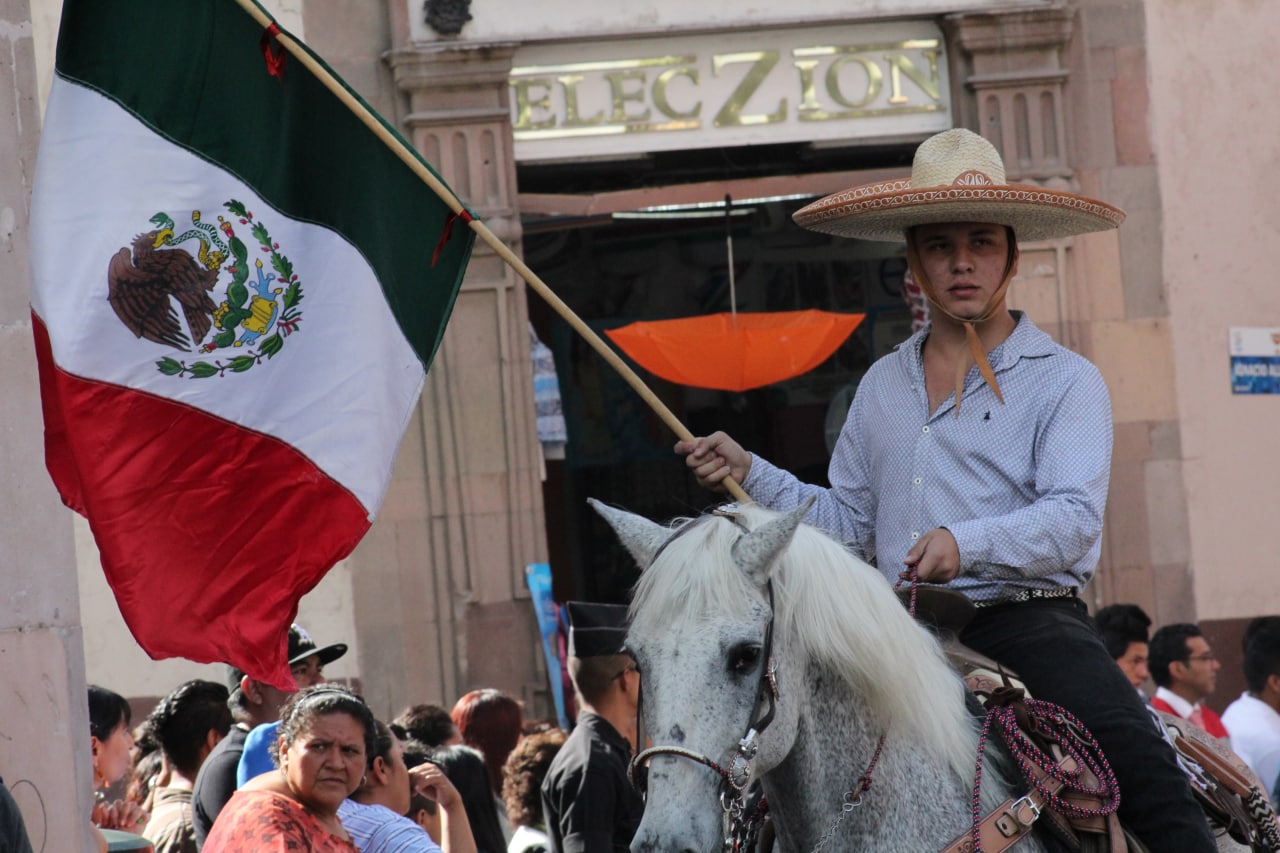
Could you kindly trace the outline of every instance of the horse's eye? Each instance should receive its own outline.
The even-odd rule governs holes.
[[[746,675],[755,669],[761,654],[761,646],[754,644],[744,644],[735,647],[730,651],[728,659],[728,667],[730,672],[737,675]]]

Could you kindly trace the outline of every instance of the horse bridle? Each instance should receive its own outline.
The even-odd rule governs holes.
[[[642,777],[650,759],[656,756],[667,755],[686,759],[709,768],[721,777],[719,799],[723,812],[724,850],[739,851],[751,849],[767,814],[767,803],[762,795],[755,796],[754,788],[748,789],[751,778],[751,764],[759,749],[759,737],[774,719],[779,696],[776,661],[773,656],[774,596],[772,580],[765,582],[770,615],[766,626],[761,658],[764,663],[760,677],[757,696],[746,732],[729,758],[727,768],[722,766],[704,754],[678,746],[658,745],[640,751],[629,764],[629,777],[632,784],[643,796],[647,795],[647,777]],[[726,518],[747,533],[751,531],[741,522],[737,513],[722,508],[711,511],[713,515]],[[656,551],[648,564],[653,564],[670,543],[696,525],[688,524],[669,539]],[[638,718],[643,715],[637,707]]]

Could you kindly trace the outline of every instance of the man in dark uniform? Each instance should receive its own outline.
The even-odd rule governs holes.
[[[551,853],[618,853],[628,849],[642,816],[643,802],[629,782],[627,771],[636,737],[640,678],[633,658],[624,651],[626,607],[569,601],[569,668],[580,710],[576,726],[551,765],[540,791]]]

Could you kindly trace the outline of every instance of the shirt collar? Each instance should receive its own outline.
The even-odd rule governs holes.
[[[631,751],[630,743],[617,730],[609,721],[598,715],[588,711],[584,711],[579,715],[578,724],[584,726],[593,732],[604,742],[616,749],[623,751],[629,755]]]
[[[1030,358],[1047,356],[1053,354],[1056,344],[1050,336],[1038,328],[1024,312],[1011,309],[1010,314],[1015,320],[1015,327],[1006,340],[1002,342],[988,354],[993,368],[997,372],[1013,365],[1019,358],[1026,357]],[[895,348],[905,348],[913,354],[915,363],[919,366],[922,373],[922,352],[924,343],[931,329],[931,322]]]
[[[1010,368],[1022,358],[1035,358],[1053,355],[1057,345],[1050,336],[1038,328],[1024,312],[1013,310],[1009,312],[1015,320],[1015,327],[1008,337],[987,355],[994,372],[998,374]],[[908,373],[922,389],[925,384],[923,361],[923,346],[931,328],[931,323],[926,326],[896,347],[906,356]],[[940,417],[950,411],[956,403],[953,395],[933,413],[931,417]],[[975,388],[971,377],[965,382],[965,397]]]
[[[1181,717],[1185,719],[1189,718],[1192,713],[1199,705],[1194,705],[1188,702],[1182,697],[1170,690],[1164,687],[1158,687],[1155,694],[1155,698],[1159,699],[1167,704]]]

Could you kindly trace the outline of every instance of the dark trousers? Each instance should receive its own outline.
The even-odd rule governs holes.
[[[959,635],[962,643],[1006,665],[1019,675],[1033,697],[1060,705],[1075,715],[1094,735],[1114,771],[1121,788],[1120,817],[1153,853],[1192,853],[1217,850],[1209,828],[1170,747],[1162,740],[1131,684],[1107,652],[1082,602],[1072,598],[1030,601],[979,609],[974,621]]]

